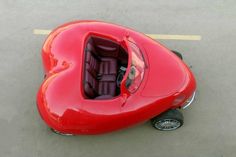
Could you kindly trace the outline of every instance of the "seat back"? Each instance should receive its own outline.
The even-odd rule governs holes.
[[[88,96],[90,98],[94,98],[98,96],[98,82],[86,69],[85,73],[84,88],[84,89],[86,96]]]
[[[91,98],[98,96],[98,83],[97,79],[96,79],[99,68],[99,58],[100,57],[96,56],[96,52],[94,48],[91,40],[90,40],[87,45],[85,55],[85,67],[84,76],[85,74],[84,81],[84,90],[87,96]]]

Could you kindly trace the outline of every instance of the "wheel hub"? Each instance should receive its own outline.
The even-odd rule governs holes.
[[[174,119],[166,119],[158,121],[155,125],[156,128],[160,130],[174,130],[178,128],[179,126],[180,128],[181,123],[178,121]]]

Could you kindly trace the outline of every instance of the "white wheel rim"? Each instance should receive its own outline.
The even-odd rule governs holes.
[[[173,119],[165,119],[161,120],[155,123],[155,127],[160,130],[168,131],[169,130],[174,130],[180,127],[181,123],[177,120]]]

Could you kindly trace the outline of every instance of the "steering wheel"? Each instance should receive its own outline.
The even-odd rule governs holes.
[[[120,87],[120,85],[123,79],[125,73],[124,72],[120,72],[117,77],[116,81],[117,87]]]

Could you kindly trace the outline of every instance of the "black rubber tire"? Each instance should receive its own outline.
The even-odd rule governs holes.
[[[171,50],[174,54],[182,60],[183,60],[183,57],[181,53],[177,51],[173,50]]]
[[[165,112],[160,115],[155,117],[152,119],[151,120],[152,126],[156,129],[162,131],[168,131],[175,130],[179,128],[183,125],[184,121],[184,119],[183,115],[180,111],[175,109],[170,109],[172,110],[169,110]],[[166,120],[170,120],[177,121],[180,123],[177,125],[180,125],[176,128],[175,128],[167,130],[158,128],[157,125]]]
[[[56,134],[64,136],[75,136],[72,134],[65,134],[55,130],[52,128],[50,128],[51,131]]]

